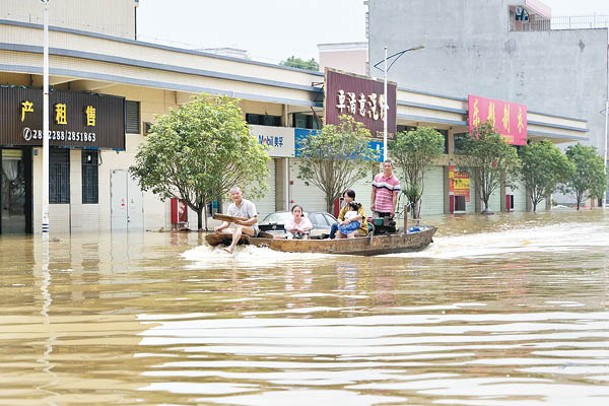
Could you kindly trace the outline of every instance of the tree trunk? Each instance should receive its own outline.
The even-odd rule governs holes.
[[[417,201],[412,203],[412,218],[415,219],[420,219],[421,204],[421,200],[417,200]]]
[[[203,207],[202,205],[197,208],[197,230],[202,230],[203,226],[203,217],[202,213],[203,211]],[[207,224],[205,229],[207,230]]]
[[[327,212],[333,215],[334,215],[333,210],[334,200],[327,196],[326,199]],[[289,207],[288,210],[290,209]]]
[[[483,200],[484,206],[484,208],[480,214],[491,215],[495,213],[491,210],[490,210],[488,202],[490,198],[490,196]]]

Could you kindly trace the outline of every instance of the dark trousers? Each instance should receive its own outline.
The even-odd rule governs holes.
[[[338,230],[338,223],[333,223],[335,224],[332,224],[329,236],[330,239],[334,239],[336,234]]]

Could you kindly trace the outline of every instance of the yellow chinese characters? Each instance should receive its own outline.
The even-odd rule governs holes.
[[[524,128],[524,120],[523,116],[522,109],[520,106],[518,109],[517,122],[518,132],[521,133],[523,132]]]
[[[473,117],[473,126],[475,127],[479,126],[481,122],[479,109],[478,104],[479,104],[479,100],[477,99],[474,100]]]
[[[96,108],[90,105],[87,105],[85,109],[86,121],[86,125],[89,126],[94,127],[96,124]]]
[[[33,102],[26,100],[21,103],[21,121],[23,122],[25,119],[25,114],[34,112],[34,110],[33,106],[34,106]]]
[[[496,121],[495,104],[494,102],[490,102],[488,108],[488,112],[487,121],[490,121],[494,129],[495,127]]]
[[[510,105],[506,103],[504,106],[503,116],[502,118],[502,122],[504,130],[508,133],[510,133]]]
[[[65,103],[58,103],[54,105],[55,115],[55,122],[56,124],[67,125],[67,107]]]

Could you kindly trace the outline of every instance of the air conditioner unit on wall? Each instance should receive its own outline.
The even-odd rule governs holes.
[[[529,15],[528,11],[524,8],[520,6],[517,6],[515,12],[515,20],[518,21],[528,22],[529,20]]]

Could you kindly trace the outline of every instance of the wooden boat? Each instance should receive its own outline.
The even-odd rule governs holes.
[[[431,226],[417,226],[414,231],[406,233],[402,232],[347,239],[309,239],[305,240],[293,239],[275,239],[271,234],[265,233],[258,237],[254,238],[243,236],[239,244],[250,244],[259,247],[267,247],[273,250],[284,252],[359,255],[367,256],[418,251],[424,249],[432,242],[432,237],[438,228]],[[207,243],[212,246],[223,244],[229,245],[232,237],[226,234],[209,233],[205,238]]]

